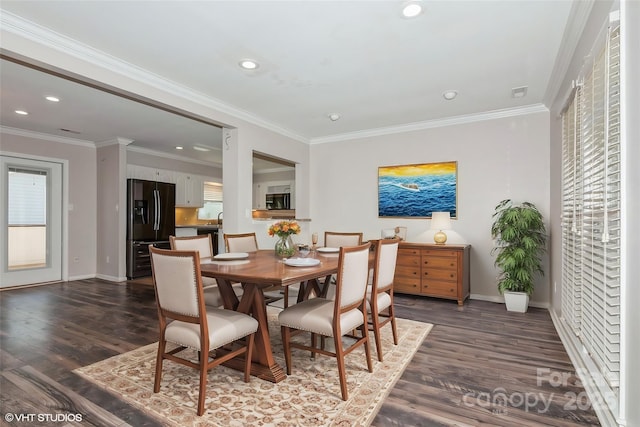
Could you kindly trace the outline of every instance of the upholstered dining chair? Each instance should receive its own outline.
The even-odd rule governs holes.
[[[378,359],[381,363],[383,359],[381,337],[381,328],[387,324],[391,323],[394,345],[398,344],[397,328],[393,303],[393,286],[399,242],[397,239],[382,239],[376,243],[372,285],[368,286],[367,295],[367,301],[371,320],[370,325],[374,333]]]
[[[213,247],[210,233],[205,235],[179,237],[173,236],[169,236],[171,250],[196,250],[199,254],[200,260],[212,259],[213,255]],[[204,288],[204,293],[205,305],[213,307],[220,307],[223,303],[215,278],[203,277],[202,280]],[[242,292],[241,288],[235,293]]]
[[[244,355],[244,381],[249,383],[254,337],[258,327],[256,319],[245,314],[230,310],[206,307],[204,302],[202,278],[200,272],[200,257],[198,251],[184,251],[166,250],[150,247],[153,282],[155,288],[159,322],[159,338],[154,385],[154,393],[158,393],[160,389],[163,363],[165,359],[199,370],[199,392],[197,408],[198,417],[203,414],[207,382],[207,374],[210,369],[240,355]],[[189,348],[199,351],[198,362],[176,355]],[[210,352],[224,346],[225,350],[215,352],[213,357]],[[167,349],[167,343],[176,344],[176,348]]]
[[[254,252],[258,250],[257,238],[255,232],[251,233],[245,233],[233,234],[225,233],[223,237],[224,237],[225,248],[227,252]]]
[[[362,244],[363,232],[341,232],[325,231],[324,236],[324,246],[331,248],[339,248],[345,246],[356,246]],[[333,275],[330,283],[325,283],[323,287],[323,294],[320,296],[331,298],[335,295],[335,288],[332,286],[336,279],[336,275]]]
[[[362,244],[363,232],[337,232],[325,231],[324,236],[324,246],[329,247],[339,248],[345,246],[356,246]]]
[[[278,314],[284,348],[287,374],[291,376],[292,366],[292,347],[337,358],[342,400],[348,400],[348,392],[345,368],[345,356],[361,345],[365,347],[368,371],[372,373],[372,365],[367,323],[366,293],[369,269],[368,264],[370,242],[360,246],[342,247],[339,254],[335,299],[318,298],[308,299],[283,310]],[[316,338],[318,335],[322,337],[333,337],[335,352],[329,351],[317,346]],[[311,345],[307,346],[299,342],[292,342],[292,335],[302,332],[311,332]],[[356,341],[346,348],[342,340],[343,335],[352,338]],[[356,330],[360,330],[360,337],[355,334]]]

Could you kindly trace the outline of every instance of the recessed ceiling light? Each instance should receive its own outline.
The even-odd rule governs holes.
[[[336,113],[333,113],[328,115],[331,121],[336,121],[340,119],[340,115]]]
[[[181,146],[176,146],[175,149],[178,150],[183,150],[183,147]]]
[[[402,10],[402,15],[407,18],[412,18],[417,16],[421,14],[422,12],[422,5],[418,2],[412,1],[414,2],[405,3]]]
[[[28,115],[28,112],[23,110],[15,110],[15,113],[21,115]]]
[[[199,146],[195,145],[197,146],[193,146],[193,149],[197,151],[206,152],[210,151],[210,149],[205,147]]]
[[[249,59],[245,59],[241,61],[240,60],[239,64],[243,69],[252,70],[256,69],[260,66],[259,65],[256,61]]]
[[[59,102],[60,100],[60,99],[54,96],[46,96],[45,99],[52,102]]]
[[[457,91],[453,90],[447,90],[449,91],[445,91],[443,94],[444,99],[448,100],[452,100],[456,98],[458,93]]]

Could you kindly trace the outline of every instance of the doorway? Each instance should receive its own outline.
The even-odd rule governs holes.
[[[0,159],[1,182],[0,195],[3,207],[0,211],[0,238],[2,253],[0,257],[0,287],[8,287],[48,282],[62,281],[62,193],[63,183],[62,164],[57,162],[29,159],[2,155]]]

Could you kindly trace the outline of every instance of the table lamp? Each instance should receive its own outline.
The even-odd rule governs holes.
[[[431,224],[430,229],[438,231],[434,235],[434,242],[437,244],[445,244],[448,236],[442,230],[447,230],[451,228],[450,213],[448,212],[432,212]]]

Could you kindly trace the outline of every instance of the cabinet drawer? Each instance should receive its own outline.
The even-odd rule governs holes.
[[[412,266],[396,265],[395,277],[405,277],[409,278],[414,277],[419,280],[420,278],[420,270],[419,266]]]
[[[422,286],[422,292],[427,295],[436,296],[453,297],[457,297],[457,282],[441,282],[425,281]]]
[[[393,288],[395,292],[403,293],[404,292],[408,293],[417,294],[421,293],[421,284],[418,279],[414,280],[408,280],[394,280]]]
[[[457,270],[449,269],[443,269],[429,268],[424,270],[422,276],[425,281],[451,281],[455,282],[458,278],[457,275]]]
[[[398,251],[398,258],[400,258],[406,256],[420,256],[421,252],[421,250],[412,248],[399,248]]]
[[[426,249],[422,251],[422,255],[424,256],[433,257],[448,257],[457,258],[457,251],[451,250],[438,250]]]
[[[457,257],[428,257],[422,256],[422,263],[423,267],[435,268],[448,269],[453,269],[453,270],[457,269]]]

